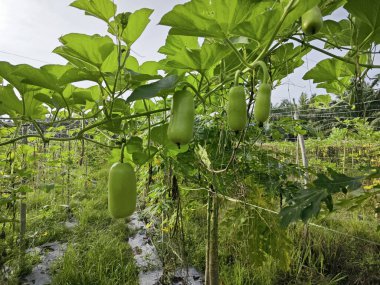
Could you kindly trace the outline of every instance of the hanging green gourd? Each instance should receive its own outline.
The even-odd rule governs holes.
[[[316,6],[305,12],[302,16],[302,28],[303,32],[307,35],[313,35],[319,32],[323,25],[323,18],[320,10],[318,6]]]
[[[113,218],[125,218],[133,214],[136,208],[137,193],[136,188],[136,178],[134,170],[132,166],[127,163],[123,163],[123,154],[125,145],[123,143],[121,158],[121,162],[117,162],[113,164],[109,171],[108,184],[108,207],[110,213]]]
[[[267,83],[262,83],[259,87],[256,97],[254,109],[254,116],[256,120],[261,125],[269,118],[271,101],[271,85]]]
[[[234,131],[241,131],[245,128],[247,121],[247,106],[245,92],[243,86],[238,86],[238,77],[241,71],[237,71],[235,78],[235,86],[230,89],[228,95],[227,119],[227,123],[229,128]]]
[[[267,68],[264,62],[260,61],[256,64],[260,65],[263,71],[263,81],[259,87],[255,98],[254,112],[254,116],[255,120],[259,123],[259,126],[262,126],[264,122],[268,120],[270,114],[271,104],[271,85],[268,80],[269,76]]]
[[[264,122],[268,119],[270,113],[271,91],[271,84],[269,81],[269,76],[268,69],[266,65],[262,60],[256,60],[250,65],[234,46],[232,42],[228,39],[224,40],[228,46],[229,45],[243,64],[247,67],[254,72],[256,67],[260,66],[262,70],[263,76],[262,82],[259,88],[255,98],[254,112],[254,116],[256,120],[259,124],[259,126],[262,126]],[[237,82],[237,72],[235,75],[235,87]]]
[[[194,107],[194,101],[193,94],[185,89],[184,90],[176,91],[173,96],[171,111],[171,117],[168,128],[167,133],[169,140],[176,144],[180,147],[180,145],[186,144],[190,142],[193,136],[193,129],[195,112]]]

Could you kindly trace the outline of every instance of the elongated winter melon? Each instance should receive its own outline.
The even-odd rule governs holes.
[[[262,83],[259,88],[258,91],[255,102],[254,111],[254,116],[257,122],[258,121],[261,125],[269,118],[271,103],[271,85],[267,83]]]
[[[136,190],[136,177],[133,168],[130,164],[118,162],[113,164],[109,171],[108,188],[108,203],[109,211],[112,217],[117,218],[124,218],[132,215],[136,208],[136,201],[137,197]]]
[[[168,138],[174,143],[178,145],[185,144],[189,143],[193,136],[193,129],[195,112],[194,109],[194,101],[193,94],[186,90],[182,90],[174,93],[173,98],[171,110],[171,116],[167,132]]]
[[[227,119],[227,123],[230,129],[234,131],[240,131],[244,129],[246,125],[247,121],[247,107],[245,95],[244,88],[243,86],[235,86],[230,89],[228,98]]]

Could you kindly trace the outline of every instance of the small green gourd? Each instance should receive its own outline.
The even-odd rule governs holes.
[[[320,10],[318,6],[316,6],[305,12],[302,16],[302,28],[303,32],[307,35],[313,35],[319,32],[323,25],[323,18]]]
[[[230,89],[228,96],[227,120],[227,123],[230,129],[234,131],[241,131],[245,128],[247,121],[247,107],[245,93],[243,86],[235,86]]]
[[[171,141],[179,146],[190,142],[193,136],[193,129],[195,113],[194,106],[194,101],[193,94],[186,90],[182,90],[174,93],[172,103],[171,112],[171,116],[167,132],[167,135],[170,141]]]
[[[262,83],[259,88],[256,96],[254,110],[254,117],[259,123],[261,125],[269,118],[271,103],[271,85],[268,83]]]

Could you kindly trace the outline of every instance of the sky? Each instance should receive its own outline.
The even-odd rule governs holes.
[[[46,64],[65,64],[66,60],[51,51],[60,44],[58,38],[69,33],[106,34],[106,24],[97,18],[85,16],[83,11],[68,6],[74,0],[18,0],[16,5],[14,0],[0,0],[0,60],[16,64],[26,63],[36,67]],[[150,60],[159,60],[164,57],[156,51],[164,44],[169,27],[157,25],[163,15],[172,9],[175,5],[187,2],[187,0],[142,0],[136,1],[114,0],[118,7],[118,12],[128,11],[132,12],[145,7],[154,9],[150,23],[142,35],[132,47],[132,55],[137,58],[140,63]],[[302,80],[303,75],[318,62],[327,57],[316,51],[312,51],[304,58],[305,64],[299,68],[291,75],[284,79],[281,85],[274,89],[272,93],[272,104],[278,103],[283,99],[298,98],[303,91],[309,95],[314,93],[321,94],[326,94],[325,89],[317,89],[310,80],[306,81]],[[328,17],[337,20],[344,16],[345,11],[341,10]]]

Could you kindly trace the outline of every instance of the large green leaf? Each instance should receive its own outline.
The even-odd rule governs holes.
[[[158,109],[157,108],[156,104],[151,100],[147,99],[143,100],[138,100],[134,102],[133,106],[133,110],[135,114],[139,113],[143,113],[151,111]]]
[[[310,48],[306,48],[301,46],[294,47],[294,43],[288,43],[282,45],[278,48],[273,51],[270,57],[271,61],[272,76],[272,80],[280,80],[290,74],[298,67],[302,66],[303,62],[302,57],[310,51]]]
[[[125,66],[127,69],[132,70],[136,72],[139,72],[139,65],[138,61],[135,57],[131,56],[129,56],[126,61]]]
[[[105,129],[114,133],[121,133],[122,131],[122,122],[121,117],[119,114],[115,114],[113,113],[111,117],[112,117],[112,120],[108,122],[107,123],[102,125],[101,128]]]
[[[38,101],[46,104],[50,107],[52,108],[56,108],[58,110],[66,107],[66,104],[63,98],[63,97],[67,91],[65,91],[69,88],[67,86],[63,91],[62,93],[58,93],[51,90],[45,88],[41,88],[33,92],[33,98]],[[65,95],[68,99],[70,96]]]
[[[170,67],[181,69],[187,69],[194,70],[198,71],[202,73],[218,64],[220,61],[222,59],[233,51],[223,44],[205,41],[200,49],[191,49],[185,46],[184,42],[180,50],[176,50],[174,45],[173,50],[169,50],[166,46],[164,50],[166,52],[170,52],[171,54],[167,56],[166,65]],[[169,38],[178,36],[169,35],[168,39]],[[179,42],[180,40],[176,41]]]
[[[346,193],[349,191],[354,191],[361,187],[360,181],[363,177],[350,177],[328,168],[328,176],[322,173],[318,173],[316,179],[310,184],[308,189],[300,189],[288,203],[289,205],[283,208],[280,213],[281,219],[281,224],[285,226],[294,221],[301,219],[305,222],[314,216],[318,215],[321,209],[321,205],[323,201],[331,212],[333,208],[332,194],[340,192]]]
[[[55,65],[46,65],[41,67],[41,70],[45,71],[54,76],[58,79],[58,83],[63,86],[70,83],[88,80],[95,82],[99,82],[100,78],[100,72],[93,72],[83,69],[78,68],[70,64],[64,65]]]
[[[22,97],[24,102],[20,101],[15,94],[11,85],[7,86],[2,89],[0,100],[2,103],[0,107],[0,113],[10,114],[15,113],[24,115],[33,119],[43,119],[46,113],[48,113],[46,108],[42,105],[41,101],[34,97],[37,92],[41,89],[40,87],[46,88],[53,91],[50,92],[60,92],[61,90],[57,81],[56,77],[43,70],[24,64],[14,66],[5,62],[0,62],[0,74],[17,89]],[[5,107],[8,110],[4,110]]]
[[[245,0],[222,0],[218,1],[200,0],[194,0],[184,4],[175,6],[172,10],[163,16],[159,24],[169,26],[171,26],[170,34],[209,37],[224,38],[229,37],[234,28],[248,17],[251,15],[251,8],[253,4],[253,1]]]
[[[101,101],[101,92],[99,86],[95,85],[87,88],[83,88],[77,87],[73,85],[69,85],[64,89],[63,95],[65,99],[69,106],[73,106],[81,108],[82,111],[91,109]],[[65,102],[60,102],[61,104]]]
[[[116,5],[110,0],[76,0],[70,4],[70,6],[83,10],[84,10],[87,15],[90,15],[96,17],[105,21],[106,22],[108,22],[110,18],[114,16],[116,12]]]
[[[21,81],[22,79],[14,73],[17,68],[18,67],[7,62],[1,61],[0,62],[0,76],[4,78],[6,80],[12,85],[22,94],[27,91],[28,87],[26,84]]]
[[[127,98],[127,102],[132,102],[141,99],[147,99],[155,97],[164,95],[171,91],[175,89],[177,83],[178,77],[175,75],[170,75],[158,81],[146,85],[140,86],[133,91],[131,95]]]
[[[134,136],[132,136],[126,143],[126,149],[128,153],[132,154],[136,152],[143,152],[143,141],[140,137]]]
[[[375,197],[380,194],[380,189],[378,188],[379,189],[373,188],[370,192],[364,191],[361,189],[352,192],[351,195],[344,199],[341,199],[336,202],[335,205],[337,209],[342,209],[351,211],[362,208],[366,203],[372,201],[370,200],[376,199]],[[376,212],[379,213],[380,208],[377,208]]]
[[[162,124],[164,125],[157,126],[152,128],[150,133],[151,137],[151,139],[153,142],[163,146],[167,145],[171,142],[170,141],[167,136],[167,132],[168,124]]]
[[[330,95],[326,94],[327,95],[317,95],[311,98],[310,102],[310,106],[311,105],[316,108],[327,108],[329,107],[332,100]]]
[[[51,108],[52,108],[56,107],[51,97],[47,94],[43,92],[36,92],[34,96],[35,99],[41,102],[46,104]]]
[[[132,154],[133,162],[139,165],[142,165],[151,160],[155,155],[158,151],[156,147],[150,146],[150,147],[143,150],[144,151],[135,152]]]
[[[86,105],[87,101],[94,102],[95,100],[93,97],[93,93],[90,89],[80,88],[75,88],[72,93],[73,102],[76,104]]]
[[[118,70],[119,66],[119,50],[117,46],[114,46],[113,50],[107,57],[103,62],[101,66],[101,71],[104,73],[114,73]],[[126,55],[124,51],[120,59],[120,63],[126,60],[125,57]],[[122,46],[121,48],[127,48]]]
[[[150,75],[154,76],[158,74],[158,70],[160,69],[160,65],[158,62],[152,61],[145,61],[139,68],[139,72],[143,74]]]
[[[355,16],[359,18],[370,26],[375,30],[380,30],[380,1],[366,0],[359,0],[361,1],[353,0],[347,0],[347,4],[343,7],[354,16]]]
[[[57,48],[52,51],[58,54],[65,58],[70,62],[80,68],[84,68],[95,71],[100,68],[103,63],[106,59],[112,52],[115,46],[111,38],[107,36],[93,35],[92,36],[88,35],[75,33],[71,33],[63,36],[60,38],[60,42],[64,45]]]
[[[351,77],[349,76],[347,76],[331,82],[323,82],[318,84],[317,87],[320,88],[324,88],[327,92],[332,93],[337,95],[341,95],[345,94],[347,90],[347,85],[348,87],[351,83]]]
[[[292,201],[292,205],[287,206],[281,209],[280,213],[281,221],[281,225],[286,226],[292,222],[296,221],[300,219],[305,222],[313,216],[318,215],[320,211],[322,202],[329,194],[326,189],[317,189],[313,188],[308,190],[300,191],[299,193]]]
[[[233,30],[233,34],[247,37],[254,40],[258,46],[263,46],[267,44],[271,38],[284,12],[285,8],[291,0],[281,1],[274,3],[270,1],[257,2],[252,9],[249,17],[243,21]],[[320,0],[310,0],[306,1],[298,1],[297,4],[286,17],[278,33],[281,33],[290,27],[308,10],[319,3]]]
[[[198,49],[200,48],[197,37],[189,36],[172,35],[168,35],[166,39],[165,45],[160,48],[159,51],[161,53],[170,56],[174,56],[180,52],[184,49]]]
[[[325,15],[329,15],[339,8],[345,4],[347,0],[324,0],[320,2],[319,7],[321,9],[322,15],[327,16]],[[304,2],[306,2],[305,0]]]
[[[35,91],[27,91],[23,96],[25,103],[25,116],[30,118],[33,119],[44,119],[45,115],[49,113],[45,106],[38,100],[35,97]]]
[[[348,64],[340,60],[334,58],[332,59],[326,59],[321,61],[313,68],[306,73],[303,77],[304,80],[312,79],[314,83],[325,82],[331,82],[339,79],[343,77],[350,76],[354,75],[354,67],[352,64]]]
[[[131,14],[128,19],[128,23],[122,35],[122,39],[130,46],[140,37],[143,32],[150,21],[148,17],[152,14],[153,10],[147,8],[143,8],[143,9],[138,10]]]
[[[120,98],[115,98],[113,102],[113,113],[120,113],[125,115],[129,114],[130,108],[129,104],[126,104],[126,101],[124,99]]]
[[[145,82],[151,80],[161,79],[163,77],[159,75],[154,75],[144,74],[138,73],[131,70],[130,69],[126,75],[125,73],[125,78],[133,84],[135,85],[136,84],[141,85],[141,82]]]
[[[353,17],[352,21],[353,25],[352,32],[352,40],[351,45],[354,47],[360,47],[361,50],[364,50],[369,49],[373,41],[379,44],[380,40],[380,34],[373,31],[373,28],[359,18]]]
[[[54,93],[51,94],[53,104],[57,109],[61,109],[66,107],[67,100],[66,103],[62,94]],[[66,91],[62,92],[65,93],[65,92]]]
[[[132,13],[128,12],[121,13],[117,15],[114,19],[109,25],[108,32],[114,35],[118,35],[128,46],[131,46],[141,35],[150,21],[149,16],[152,14],[153,10],[147,8],[143,8]]]
[[[22,114],[23,108],[22,102],[18,99],[14,91],[13,86],[9,85],[5,86],[0,86],[0,115],[8,114],[10,116],[15,113],[18,114]]]
[[[128,89],[133,89],[149,80],[160,79],[163,77],[159,75],[152,75],[141,73],[141,71],[145,68],[148,72],[157,74],[158,67],[156,64],[155,70],[148,70],[148,64],[144,67],[144,63],[141,67],[136,58],[129,55],[126,60],[124,68],[121,69],[120,73],[116,78],[116,73],[118,65],[117,53],[113,51],[103,64],[101,68],[103,72],[105,72],[104,76],[108,86],[115,86],[117,91]],[[117,79],[117,82],[114,81]]]
[[[359,43],[363,43],[364,39],[368,38],[368,42],[375,41],[376,43],[380,43],[380,1],[366,0],[356,1],[358,0],[348,0],[344,8],[355,17],[354,23],[356,27],[357,32],[355,33],[359,38]]]
[[[362,185],[360,181],[363,177],[350,177],[344,174],[336,172],[332,169],[328,169],[328,173],[329,177],[322,173],[317,174],[317,178],[312,182],[315,186],[320,188],[324,188],[328,190],[330,194],[341,192],[346,193],[358,189]]]
[[[250,14],[250,17],[235,27],[233,31],[234,35],[244,36],[254,40],[257,46],[262,46],[266,44],[269,40],[273,31],[277,25],[280,18],[282,14],[282,10],[278,9],[269,9],[273,4],[266,1],[255,5]]]
[[[28,84],[53,90],[57,92],[61,92],[62,88],[59,84],[57,78],[53,75],[41,68],[35,68],[31,66],[26,64],[17,65],[13,73],[21,78],[21,81]]]
[[[336,48],[336,46],[350,46],[351,44],[351,33],[352,35],[351,27],[351,23],[346,19],[345,19],[338,22],[331,20],[325,20],[322,27],[321,34],[326,38],[329,43],[325,43],[325,48]]]

